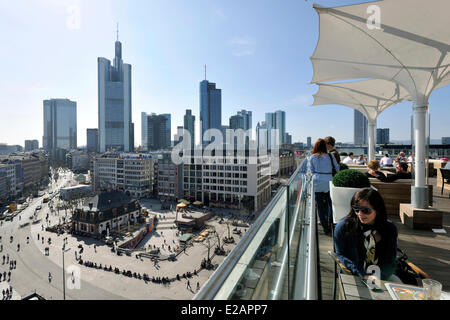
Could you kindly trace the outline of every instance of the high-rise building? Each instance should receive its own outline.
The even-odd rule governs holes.
[[[99,138],[98,129],[87,129],[87,151],[90,152],[99,152]]]
[[[98,58],[98,100],[99,142],[100,153],[111,150],[130,152],[134,150],[134,125],[132,122],[132,102],[131,95],[132,91],[131,78],[131,64],[123,64],[122,55],[122,44],[117,40],[115,43],[115,57],[112,66],[110,61],[104,58]]]
[[[162,114],[162,116],[163,116],[167,119],[166,124],[166,136],[165,134],[166,139],[166,143],[164,143],[168,146],[171,146],[171,114]]]
[[[450,137],[442,137],[442,144],[445,145],[450,145]]]
[[[191,139],[191,150],[193,150],[195,145],[195,116],[192,115],[192,110],[188,109],[184,117],[184,129],[190,133]]]
[[[290,135],[290,134],[286,132],[285,135],[285,144],[292,144],[292,135]]]
[[[39,149],[39,144],[38,140],[25,140],[25,152],[31,151]]]
[[[230,129],[234,129],[250,130],[252,127],[252,112],[250,111],[242,110],[237,113],[237,115],[231,116],[229,121]]]
[[[171,118],[169,114],[157,115],[154,113],[148,115],[144,112],[141,113],[142,129],[142,147],[144,151],[161,150],[159,149],[171,148],[171,139],[170,132],[168,128],[171,128]]]
[[[49,154],[52,159],[64,161],[66,152],[77,147],[77,103],[66,99],[52,99],[50,100],[44,100],[43,106],[44,112],[44,124],[43,147]]]
[[[389,139],[390,139],[389,135],[390,129],[388,128],[377,128],[377,132],[376,143],[379,144],[389,144]]]
[[[177,128],[177,132],[174,136],[173,146],[177,145],[178,143],[182,141],[183,137],[184,127],[182,126],[178,126]]]
[[[307,148],[311,148],[312,146],[312,138],[311,137],[307,137]]]
[[[200,112],[201,134],[202,134],[201,141],[205,144],[212,140],[210,135],[205,135],[205,132],[210,129],[222,130],[222,116],[221,89],[217,89],[215,83],[212,83],[206,80],[205,80],[200,83]]]
[[[276,145],[280,146],[285,143],[286,123],[286,112],[279,110],[273,113],[265,113],[265,125],[267,130],[268,148],[269,149]]]
[[[366,117],[360,112],[358,110],[354,110],[354,144],[357,145],[367,145],[368,141],[368,121]]]

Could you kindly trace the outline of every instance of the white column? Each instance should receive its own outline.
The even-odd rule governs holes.
[[[414,104],[413,111],[414,109],[414,126],[415,148],[415,183],[412,189],[411,200],[412,207],[423,208],[427,208],[428,206],[427,187],[425,183],[426,181],[426,142],[426,116],[428,108],[428,104],[426,100],[419,99]]]
[[[376,135],[376,127],[377,129],[376,119],[374,120],[368,120],[368,161],[375,160],[375,155]]]

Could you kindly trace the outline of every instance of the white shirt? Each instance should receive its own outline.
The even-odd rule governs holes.
[[[386,165],[392,165],[393,163],[392,159],[389,157],[383,157],[380,162],[380,164],[381,166]]]
[[[344,164],[353,164],[353,159],[351,157],[347,156],[343,161]]]
[[[409,156],[408,159],[408,163],[410,163],[414,162],[414,160],[413,156]]]
[[[450,170],[450,162],[447,162],[446,166],[443,168],[446,169]]]

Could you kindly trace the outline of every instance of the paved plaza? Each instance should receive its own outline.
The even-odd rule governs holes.
[[[14,289],[13,298],[17,299],[35,292],[49,299],[63,299],[63,257],[62,248],[65,241],[64,265],[66,270],[65,286],[66,299],[191,299],[197,292],[197,283],[202,286],[212,274],[213,270],[200,269],[201,261],[209,255],[206,242],[194,242],[178,255],[175,261],[163,260],[156,264],[148,258],[135,256],[138,252],[145,252],[156,247],[160,249],[162,258],[174,252],[174,248],[183,246],[178,241],[180,235],[174,224],[176,213],[168,210],[160,210],[160,202],[153,200],[140,201],[142,205],[148,209],[151,216],[156,216],[160,219],[157,227],[142,240],[136,249],[143,250],[134,252],[129,256],[123,254],[119,256],[114,252],[104,242],[90,238],[75,236],[66,233],[62,235],[41,230],[48,213],[51,226],[55,225],[65,213],[64,209],[59,212],[60,216],[51,214],[47,204],[43,204],[37,216],[41,221],[22,228],[17,227],[32,215],[40,200],[38,199],[21,213],[21,221],[6,222],[1,228],[3,251],[0,256],[8,253],[12,259],[17,260],[17,270],[12,270],[11,282],[0,281],[1,286],[12,285]],[[160,284],[99,269],[90,268],[79,264],[77,258],[80,258],[80,244],[83,248],[81,255],[83,261],[90,261],[105,266],[138,273],[142,276],[145,272],[149,277],[172,278],[190,271],[192,278],[176,280],[168,284]],[[218,233],[225,251],[230,252],[236,244],[223,244],[222,239],[228,235],[228,228],[224,222],[232,220],[230,214],[235,213],[234,219],[238,219],[236,211],[221,209],[213,210],[217,214],[206,222],[207,226],[213,227]],[[212,264],[218,265],[227,257],[214,255],[214,250],[217,245],[217,236],[212,236],[210,240]],[[232,234],[237,243],[249,227],[239,227],[242,236]],[[4,272],[9,265],[0,265],[0,272]],[[10,234],[14,236],[13,243],[9,241]],[[21,249],[17,251],[17,243],[21,243]],[[235,227],[230,225],[231,232]],[[31,240],[26,243],[27,236]],[[50,249],[47,256],[46,248]],[[199,271],[194,276],[194,270]],[[50,271],[52,279],[48,277]]]

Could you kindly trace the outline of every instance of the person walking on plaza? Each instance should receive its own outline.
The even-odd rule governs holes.
[[[300,172],[308,173],[308,163],[310,164],[310,168],[314,181],[314,185],[315,199],[318,211],[320,222],[326,235],[331,235],[332,208],[330,195],[329,184],[333,177],[333,175],[339,171],[339,166],[335,158],[332,154],[327,153],[326,143],[324,139],[318,139],[315,144],[312,152],[312,156],[308,158],[308,161],[304,161],[300,169]]]
[[[189,279],[187,282],[187,288],[192,289],[190,283]]]

